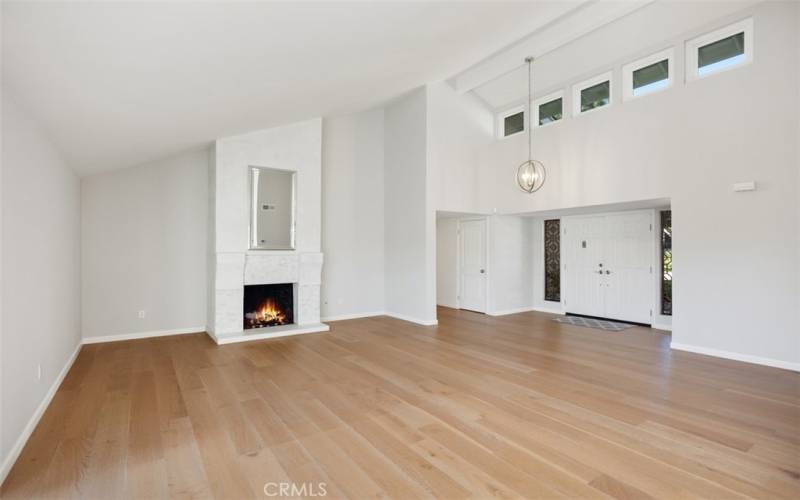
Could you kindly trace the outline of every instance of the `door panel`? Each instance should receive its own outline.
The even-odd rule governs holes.
[[[651,268],[653,256],[653,243],[651,213],[636,212],[630,214],[607,216],[607,238],[605,259],[608,272],[606,286],[606,316],[610,318],[645,323],[650,323],[653,293]]]
[[[459,308],[481,312],[485,312],[486,292],[486,276],[485,272],[486,262],[486,220],[472,220],[460,222],[460,280],[461,286],[459,302]]]
[[[605,309],[602,287],[603,281],[603,275],[598,272],[602,269],[603,249],[604,221],[602,217],[570,218],[565,225],[566,235],[564,248],[565,256],[565,263],[567,264],[565,290],[566,310],[578,314],[597,316],[603,316]]]

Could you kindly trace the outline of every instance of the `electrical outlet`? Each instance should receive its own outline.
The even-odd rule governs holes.
[[[144,310],[139,310],[138,313],[138,318],[140,319],[144,319],[146,315],[146,311]]]

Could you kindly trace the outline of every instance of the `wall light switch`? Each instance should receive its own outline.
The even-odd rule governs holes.
[[[756,191],[756,184],[753,180],[748,182],[742,182],[733,184],[733,191],[737,192]]]
[[[144,319],[146,315],[146,314],[145,310],[142,310],[138,311],[138,318],[140,319]]]

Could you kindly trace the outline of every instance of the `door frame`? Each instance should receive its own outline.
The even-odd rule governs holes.
[[[661,265],[660,261],[659,246],[656,242],[656,238],[660,239],[659,227],[656,223],[656,214],[662,209],[656,208],[648,209],[620,210],[609,212],[590,213],[558,217],[561,221],[561,241],[560,250],[561,272],[561,282],[566,283],[567,263],[565,257],[565,247],[566,231],[570,220],[593,217],[604,217],[637,213],[645,213],[649,215],[651,236],[650,241],[650,270],[651,280],[650,309],[650,322],[651,328],[657,324],[660,284]],[[568,296],[562,286],[561,293],[561,307],[565,314],[569,314],[567,303]]]
[[[462,289],[462,251],[463,247],[462,242],[462,223],[467,222],[483,221],[484,225],[484,265],[485,273],[483,293],[483,311],[473,311],[486,314],[488,309],[488,293],[490,276],[489,263],[489,230],[489,217],[468,217],[457,219],[457,236],[456,241],[457,249],[456,253],[457,257],[456,268],[457,268],[456,279],[457,294],[456,295],[456,304],[458,309],[462,310],[462,303],[461,299]]]

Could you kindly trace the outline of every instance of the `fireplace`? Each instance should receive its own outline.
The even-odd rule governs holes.
[[[283,284],[255,285],[245,285],[244,290],[243,325],[244,330],[285,325],[294,323],[294,287],[290,282]]]

